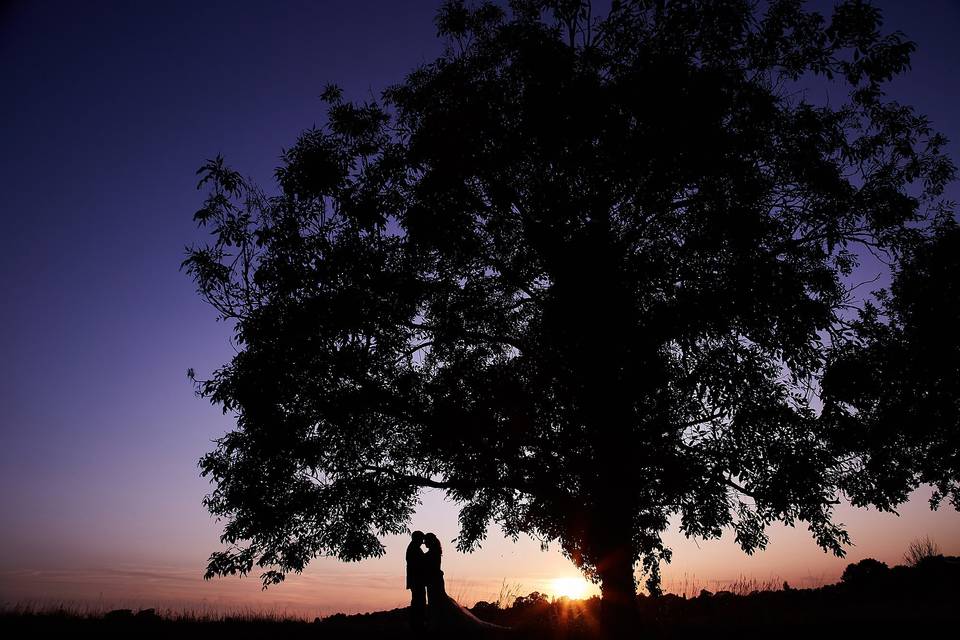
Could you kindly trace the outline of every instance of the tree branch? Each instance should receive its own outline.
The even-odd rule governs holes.
[[[442,489],[446,490],[477,491],[484,489],[507,489],[527,493],[534,493],[529,487],[517,486],[495,483],[483,484],[459,482],[442,481],[414,474],[403,473],[389,468],[370,465],[365,465],[361,469],[366,472],[386,474],[413,486]]]
[[[419,331],[430,332],[434,334],[434,338],[431,342],[435,344],[442,341],[436,338],[437,336],[444,333],[451,338],[456,339],[461,339],[474,342],[480,344],[488,343],[505,344],[513,347],[522,352],[527,352],[526,345],[518,339],[512,336],[500,334],[489,334],[480,331],[460,330],[442,330],[433,325],[412,323],[405,323],[409,327]]]
[[[433,479],[417,475],[401,473],[392,469],[370,465],[364,465],[361,470],[373,473],[379,473],[389,475],[410,485],[422,487],[442,489],[474,489],[479,487],[472,485],[463,485],[454,483],[438,481]]]

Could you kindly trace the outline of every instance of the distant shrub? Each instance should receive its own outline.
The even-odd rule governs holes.
[[[906,564],[912,567],[916,566],[925,559],[942,555],[939,546],[931,540],[929,536],[923,536],[925,537],[916,539],[910,543],[903,557]]]
[[[522,609],[549,604],[549,600],[548,595],[535,591],[525,596],[519,596],[514,600],[513,607],[515,609]]]
[[[104,616],[105,619],[115,620],[116,619],[126,619],[133,618],[134,614],[133,610],[129,609],[115,609],[107,612]]]
[[[859,587],[874,586],[883,581],[887,578],[890,570],[886,563],[881,562],[871,558],[867,558],[855,563],[848,564],[841,577],[841,582],[846,585]]]
[[[480,600],[471,609],[472,613],[478,617],[485,620],[490,620],[495,618],[501,610],[497,603],[494,603]]]

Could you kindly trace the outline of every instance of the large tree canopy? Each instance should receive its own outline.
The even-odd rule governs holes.
[[[935,487],[930,506],[936,508],[944,498],[960,510],[960,320],[960,229],[951,224],[929,241],[917,246],[905,256],[889,291],[879,291],[880,307],[867,302],[854,324],[860,340],[846,342],[832,353],[823,383],[824,421],[832,423],[837,444],[856,458],[855,473],[846,473],[840,486],[858,504],[892,508],[907,499],[907,493],[923,482]]]
[[[638,562],[657,591],[659,562],[671,557],[660,536],[675,517],[686,535],[715,537],[730,527],[745,552],[764,548],[768,524],[803,522],[823,549],[842,554],[849,535],[830,518],[839,498],[891,510],[920,482],[934,483],[957,504],[957,350],[942,370],[913,364],[911,345],[888,360],[886,347],[949,328],[904,295],[888,314],[860,304],[851,289],[859,255],[871,252],[897,266],[916,256],[900,282],[910,292],[942,263],[922,252],[923,242],[950,218],[938,199],[955,172],[927,118],[885,96],[883,84],[908,68],[913,43],[881,29],[879,12],[864,1],[846,0],[826,18],[793,0],[642,0],[618,2],[601,18],[580,0],[515,0],[506,7],[448,2],[437,16],[446,51],[371,102],[349,103],[334,85],[326,89],[327,124],[304,132],[277,169],[278,195],[267,195],[216,158],[199,171],[210,195],[195,218],[214,233],[211,244],[191,250],[185,264],[202,294],[234,328],[238,355],[197,388],[238,422],[200,463],[215,485],[205,504],[225,520],[224,550],[210,556],[209,576],[262,569],[266,585],[325,553],[351,561],[384,553],[380,536],[404,531],[423,487],[440,488],[461,506],[459,549],[475,549],[494,521],[507,533],[557,542],[611,602],[633,596]],[[927,395],[902,380],[912,377],[948,387]],[[808,99],[808,86],[830,91],[829,102]],[[950,311],[957,318],[957,283],[950,284]]]

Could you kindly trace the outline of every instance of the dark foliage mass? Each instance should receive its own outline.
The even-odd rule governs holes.
[[[934,508],[946,497],[952,506],[960,510],[960,427],[960,274],[960,229],[950,226],[931,240],[910,250],[896,275],[889,293],[881,291],[880,306],[866,304],[854,326],[861,339],[836,349],[824,383],[825,417],[836,425],[837,438],[868,472],[865,477],[877,480],[864,482],[860,474],[851,474],[843,485],[856,504],[892,505],[905,499],[908,491],[925,482],[937,488],[930,502]]]
[[[436,19],[447,50],[372,101],[349,103],[334,85],[323,91],[328,123],[303,133],[276,171],[279,194],[268,196],[216,158],[199,171],[210,195],[195,219],[214,234],[210,245],[192,249],[184,264],[202,294],[235,329],[237,355],[197,389],[238,421],[200,465],[215,486],[205,504],[225,521],[225,550],[211,555],[208,576],[263,570],[265,585],[324,553],[349,561],[384,553],[380,536],[404,531],[423,487],[439,488],[461,505],[459,550],[480,546],[492,521],[512,538],[525,533],[555,543],[589,576],[601,582],[605,601],[632,601],[637,562],[657,593],[659,563],[671,557],[660,536],[674,516],[685,534],[710,538],[730,526],[744,551],[763,549],[770,522],[804,523],[822,548],[841,555],[849,535],[831,517],[838,497],[891,510],[920,482],[930,482],[957,504],[957,342],[956,236],[941,196],[955,169],[926,118],[883,94],[884,83],[907,69],[914,43],[882,27],[879,12],[865,1],[845,0],[825,17],[794,1],[641,0],[618,2],[601,18],[580,1],[514,0],[508,6],[447,2]],[[898,268],[896,284],[876,307],[859,305],[850,276],[868,251]],[[828,104],[808,99],[807,86],[831,91]]]

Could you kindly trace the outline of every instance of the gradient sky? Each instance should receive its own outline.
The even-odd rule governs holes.
[[[189,366],[204,374],[231,358],[227,333],[179,269],[185,246],[200,238],[191,217],[202,201],[193,171],[206,159],[222,152],[231,165],[268,186],[281,149],[292,144],[300,130],[324,121],[318,95],[326,81],[338,82],[352,99],[373,95],[440,51],[432,20],[438,1],[250,2],[55,2],[22,0],[0,4],[0,243],[0,603],[64,601],[141,606],[277,608],[306,615],[401,606],[407,601],[402,579],[404,538],[390,538],[385,558],[347,565],[331,559],[316,560],[306,573],[261,593],[256,578],[202,581],[200,577],[221,529],[200,504],[208,485],[197,474],[197,460],[230,425],[230,419],[194,395],[184,373]],[[837,519],[849,525],[855,544],[844,561],[820,552],[804,529],[774,528],[770,550],[748,558],[727,537],[719,541],[687,541],[673,530],[667,537],[676,555],[664,572],[667,589],[696,590],[744,577],[761,582],[787,580],[798,586],[835,580],[847,562],[869,557],[896,564],[910,539],[929,534],[948,553],[960,555],[960,515],[946,508],[932,514],[924,502],[930,491],[921,489],[897,516],[843,507]],[[956,0],[880,1],[888,23],[919,43],[912,73],[891,86],[891,94],[918,107],[951,141],[950,155],[960,159],[959,4]],[[512,543],[493,535],[483,550],[465,557],[449,548],[444,558],[449,592],[464,601],[495,598],[503,586],[518,593],[549,589],[549,579],[577,573],[555,548],[543,553],[529,538]],[[428,493],[412,525],[450,541],[456,534],[456,511],[436,493]]]

